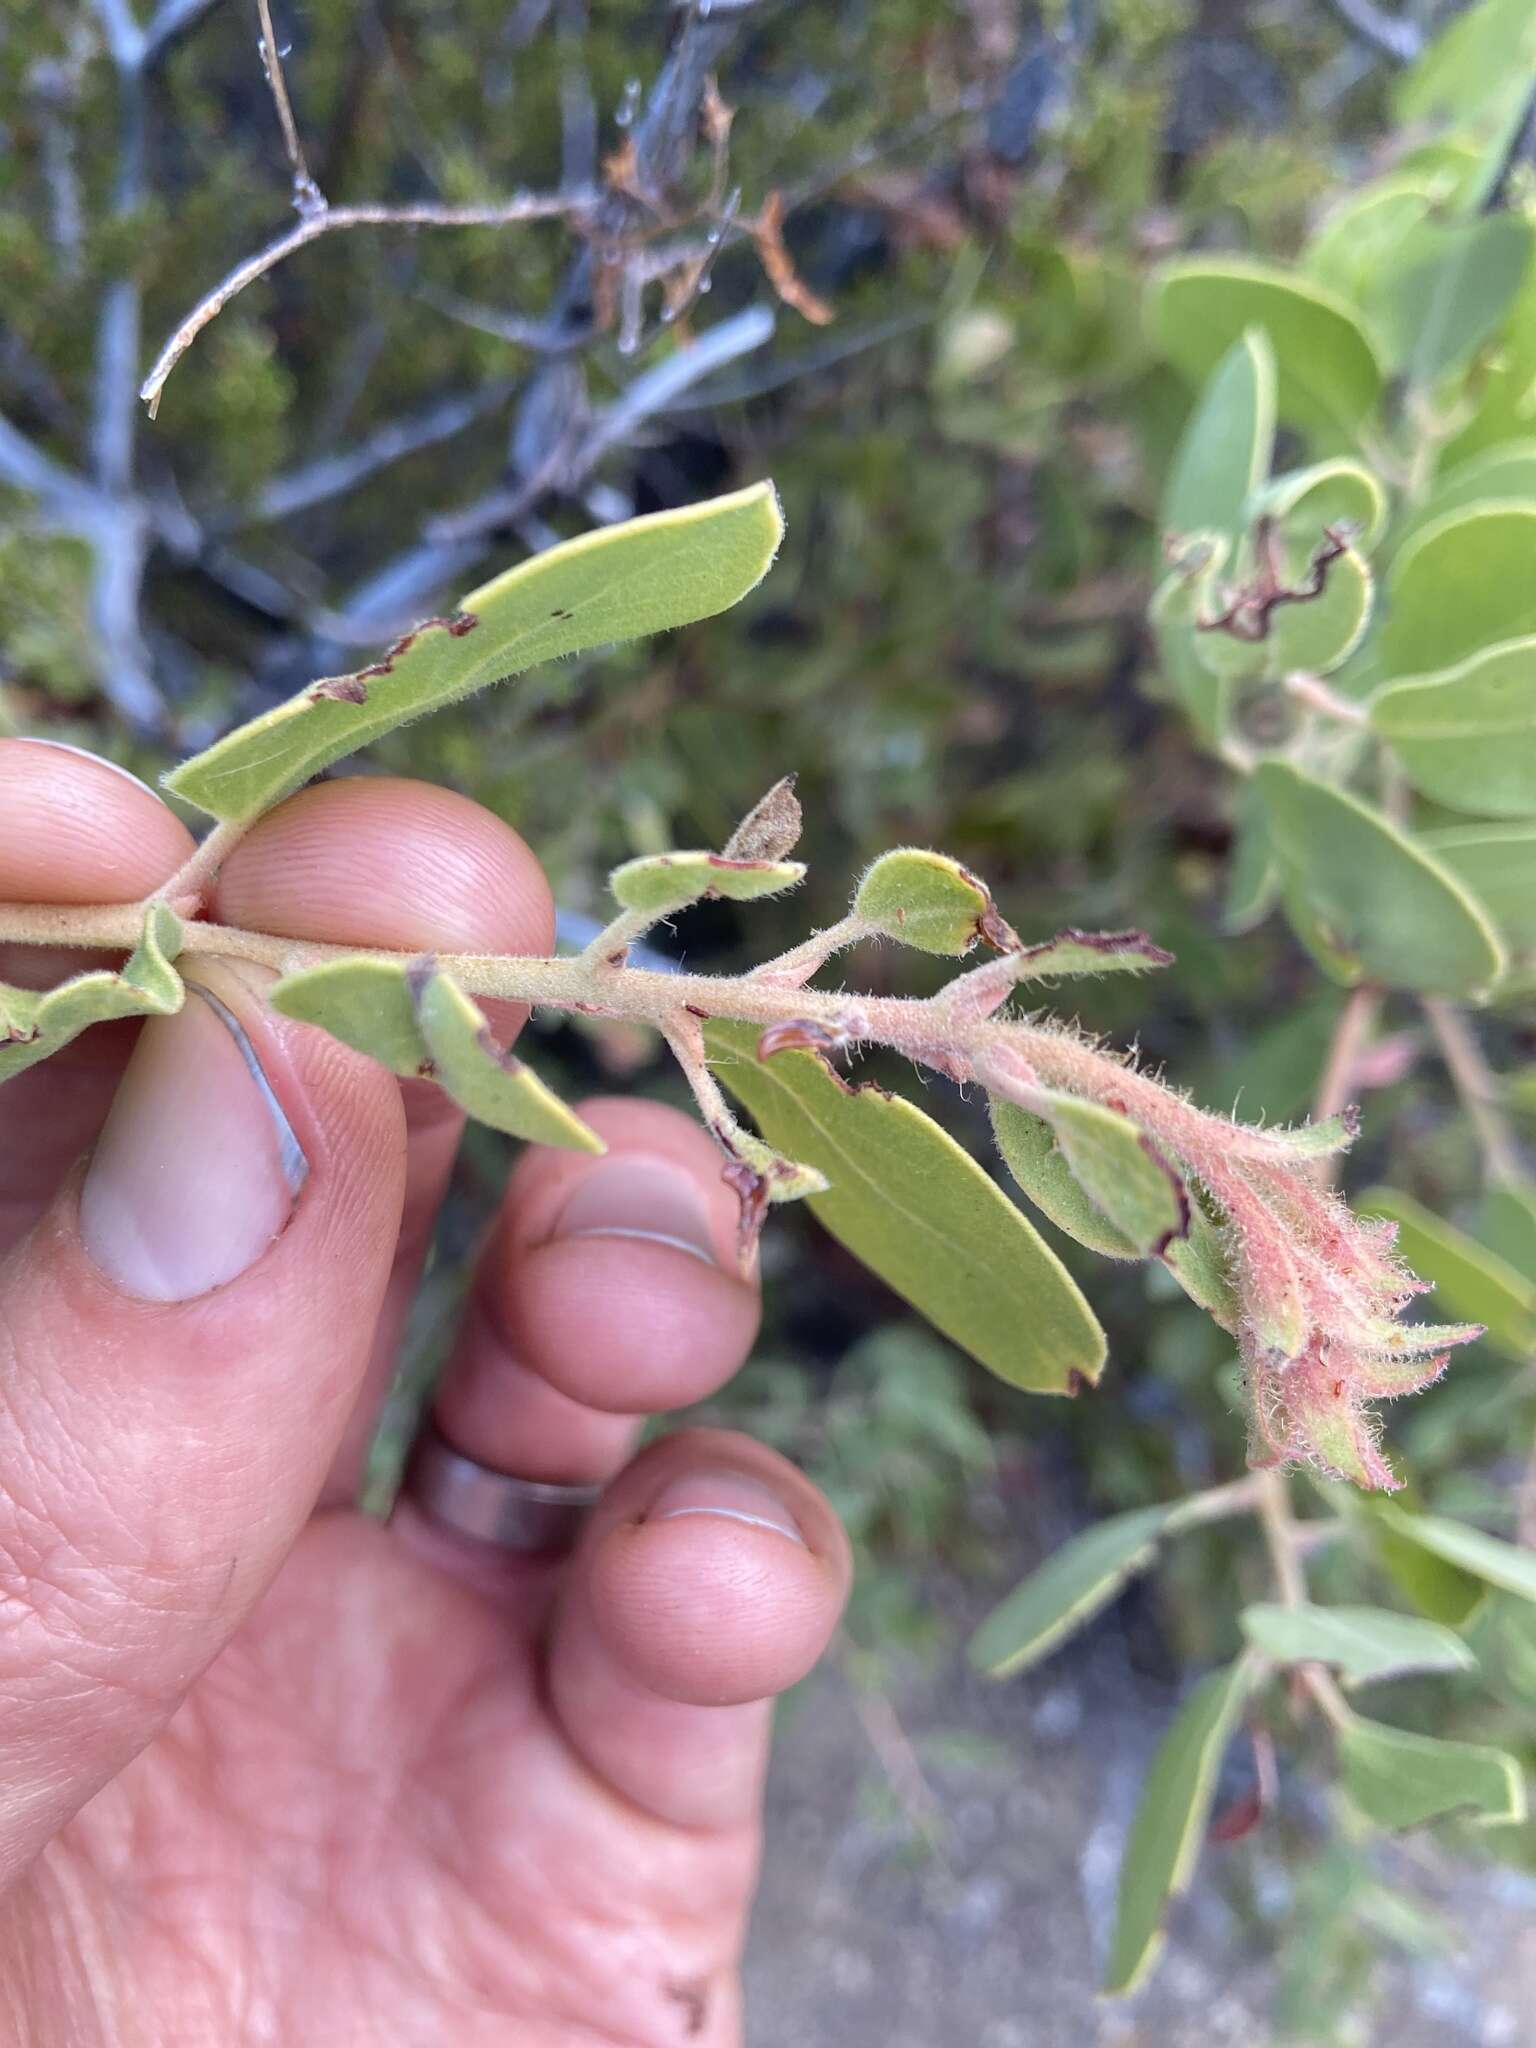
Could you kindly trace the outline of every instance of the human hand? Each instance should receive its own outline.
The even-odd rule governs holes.
[[[700,1399],[737,1369],[756,1332],[759,1302],[735,1262],[736,1206],[708,1137],[684,1116],[639,1100],[582,1104],[608,1155],[524,1152],[487,1242],[435,1411],[445,1435],[476,1461],[532,1479],[610,1482],[569,1559],[520,1557],[455,1535],[407,1503],[382,1527],[349,1505],[460,1134],[458,1111],[429,1083],[401,1083],[324,1035],[265,1010],[260,971],[199,958],[184,1010],[142,1028],[100,1026],[0,1089],[0,2037],[38,2048],[242,2048],[246,2043],[548,2048],[722,2048],[741,2039],[736,1962],[753,1885],[772,1696],[803,1676],[825,1644],[847,1591],[847,1545],[825,1500],[783,1460],[735,1434],[689,1431],[629,1459],[643,1413]],[[260,821],[217,882],[216,917],[302,938],[413,950],[548,951],[553,915],[545,878],[516,834],[462,797],[410,782],[354,779],[308,789]],[[131,901],[160,885],[191,849],[174,815],[133,779],[70,749],[0,741],[0,900]],[[11,956],[0,978],[57,976],[59,955]]]

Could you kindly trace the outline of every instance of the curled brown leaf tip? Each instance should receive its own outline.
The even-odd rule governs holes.
[[[803,821],[802,808],[795,794],[796,775],[792,772],[775,783],[741,821],[723,849],[723,856],[729,860],[776,862],[785,858],[799,840]]]
[[[1018,953],[1024,950],[1018,934],[1002,917],[990,899],[977,921],[977,933],[980,939],[1000,953]]]
[[[803,1019],[783,1021],[770,1026],[760,1035],[756,1050],[758,1061],[765,1061],[778,1052],[791,1049],[800,1049],[826,1054],[836,1050],[841,1042],[836,1035],[814,1020]]]
[[[1148,934],[1136,928],[1105,932],[1066,927],[1049,940],[1021,949],[1025,957],[1037,957],[1048,953],[1058,946],[1069,943],[1107,955],[1133,954],[1158,967],[1172,965],[1177,956],[1153,942]]]
[[[1315,601],[1325,592],[1330,568],[1351,546],[1354,529],[1342,523],[1323,527],[1324,538],[1314,550],[1302,580],[1294,585],[1286,582],[1281,534],[1273,517],[1264,516],[1255,524],[1254,543],[1257,565],[1247,582],[1223,590],[1224,606],[1215,616],[1194,620],[1198,631],[1220,631],[1239,641],[1257,643],[1269,638],[1273,612],[1282,605]]]

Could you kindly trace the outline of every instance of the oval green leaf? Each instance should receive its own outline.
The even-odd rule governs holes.
[[[1007,1382],[1036,1392],[1071,1393],[1081,1381],[1097,1381],[1107,1355],[1103,1332],[1072,1278],[1025,1217],[967,1153],[914,1105],[872,1086],[852,1089],[812,1052],[791,1049],[759,1062],[757,1026],[714,1022],[705,1037],[722,1083],[747,1108],[767,1143],[825,1175],[828,1191],[811,1197],[810,1206],[829,1231],[948,1337]]]
[[[1520,289],[1533,244],[1530,226],[1515,213],[1497,212],[1478,219],[1449,222],[1426,219],[1408,231],[1396,249],[1391,263],[1372,277],[1362,303],[1384,345],[1388,362],[1404,371],[1410,384],[1424,389],[1465,364],[1501,323]]]
[[[1282,874],[1287,911],[1300,937],[1329,973],[1347,985],[1369,977],[1389,987],[1483,999],[1492,990],[1504,967],[1504,952],[1480,907],[1433,855],[1352,794],[1315,780],[1288,763],[1270,762],[1260,765],[1254,779],[1265,805]]]
[[[403,637],[379,661],[349,676],[323,679],[188,761],[165,779],[170,791],[223,821],[251,820],[326,766],[412,719],[549,660],[683,625],[724,611],[753,589],[770,568],[784,529],[773,486],[765,482],[712,501],[612,525],[548,549],[467,595],[446,619],[429,621]]]
[[[932,954],[959,956],[974,946],[994,908],[990,894],[980,879],[950,857],[924,849],[904,848],[890,851],[876,860],[861,879],[853,900],[852,914],[880,934]]]
[[[660,919],[709,896],[748,901],[780,893],[798,885],[806,871],[802,863],[780,860],[734,859],[704,851],[688,851],[641,857],[621,865],[610,876],[610,889],[621,907]]]
[[[1250,509],[1253,517],[1266,514],[1277,521],[1293,550],[1311,551],[1329,526],[1351,528],[1355,545],[1367,552],[1380,537],[1387,520],[1387,496],[1379,480],[1361,464],[1340,457],[1278,476],[1256,493]]]
[[[607,1151],[605,1141],[583,1122],[522,1060],[498,1045],[485,1016],[473,1000],[444,973],[418,971],[409,977],[421,1033],[434,1070],[433,1076],[456,1103],[481,1123],[528,1142],[598,1154]]]
[[[1484,648],[1449,668],[1396,683],[1375,695],[1370,706],[1371,725],[1392,747],[1416,789],[1451,808],[1499,817],[1528,818],[1536,809],[1536,636]]]
[[[1421,528],[1397,555],[1387,580],[1386,621],[1381,636],[1381,672],[1388,681],[1442,671],[1494,644],[1536,635],[1536,505],[1476,504],[1455,509]]]
[[[1414,1734],[1353,1716],[1338,1732],[1338,1750],[1343,1787],[1360,1812],[1382,1829],[1401,1830],[1459,1814],[1484,1827],[1524,1821],[1527,1812],[1524,1778],[1514,1757],[1493,1748]]]
[[[1169,1902],[1188,1888],[1207,1829],[1219,1767],[1244,1703],[1259,1673],[1256,1662],[1246,1657],[1202,1680],[1184,1703],[1154,1757],[1129,1834],[1120,1874],[1117,1913],[1103,1990],[1111,1996],[1133,1992],[1153,1966],[1163,1943],[1162,1923]]]
[[[1070,1173],[1091,1202],[1139,1256],[1159,1256],[1189,1230],[1191,1202],[1178,1168],[1125,1116],[1091,1101],[1063,1095],[1051,1097],[1044,1111],[1052,1126],[1058,1148]]]
[[[1348,439],[1378,404],[1384,371],[1367,332],[1347,302],[1298,275],[1248,260],[1193,258],[1163,266],[1152,282],[1148,319],[1153,340],[1165,357],[1194,382],[1203,382],[1225,353],[1251,327],[1265,331],[1272,345],[1277,368],[1277,403],[1280,417],[1330,443]]]
[[[432,1058],[423,1038],[409,982],[408,962],[358,956],[334,961],[286,976],[269,991],[267,1000],[280,1014],[314,1025],[403,1077],[430,1077]]]
[[[164,904],[154,904],[147,910],[138,945],[120,970],[93,970],[72,977],[54,988],[39,992],[0,984],[0,1083],[53,1055],[93,1024],[129,1017],[173,1014],[181,1008],[186,991],[172,963],[181,945],[182,924]]]
[[[1523,995],[1536,991],[1536,822],[1502,824],[1472,824],[1426,832],[1422,843],[1483,909],[1499,935],[1509,958],[1499,995]]]
[[[1149,1567],[1155,1558],[1158,1538],[1174,1510],[1170,1504],[1114,1515],[1065,1542],[990,1613],[971,1638],[966,1654],[974,1668],[996,1678],[1011,1677],[1039,1662],[1114,1600],[1132,1578]]]
[[[1370,1606],[1290,1606],[1263,1602],[1243,1609],[1239,1618],[1245,1637],[1268,1658],[1280,1664],[1320,1663],[1339,1669],[1348,1683],[1358,1685],[1409,1673],[1474,1669],[1477,1658],[1460,1636],[1435,1622]]]
[[[1536,1553],[1447,1517],[1409,1513],[1385,1502],[1380,1509],[1383,1519],[1399,1536],[1473,1577],[1527,1601],[1536,1602]]]
[[[1245,503],[1269,472],[1275,436],[1276,374],[1273,349],[1262,330],[1245,331],[1219,363],[1202,390],[1173,459],[1163,503],[1163,526],[1181,536],[1209,529],[1231,534],[1240,528]]]

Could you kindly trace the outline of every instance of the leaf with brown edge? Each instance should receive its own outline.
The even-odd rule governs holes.
[[[39,992],[0,985],[0,1083],[52,1056],[93,1024],[129,1017],[174,1014],[184,1001],[184,984],[172,963],[181,945],[182,924],[164,904],[155,904],[147,911],[137,947],[120,970],[94,970],[79,974],[48,990]]]
[[[326,678],[236,730],[175,770],[165,784],[175,794],[224,822],[252,820],[328,765],[415,718],[550,660],[711,617],[739,601],[763,578],[774,559],[784,528],[772,485],[764,483],[704,503],[644,516],[584,534],[524,561],[463,598],[458,609],[403,636],[382,658],[348,678]]]
[[[827,1190],[809,1197],[811,1210],[833,1235],[954,1342],[1011,1384],[1037,1392],[1068,1393],[1097,1379],[1105,1361],[1105,1337],[1077,1286],[1029,1221],[967,1153],[913,1104],[873,1086],[851,1087],[816,1052],[793,1046],[760,1061],[758,1026],[714,1021],[704,1034],[718,1079],[748,1110],[767,1144],[825,1176]]]
[[[792,772],[776,782],[742,819],[722,850],[723,857],[733,860],[779,862],[784,860],[799,841],[803,822],[803,811],[795,792],[796,776]]]
[[[636,858],[615,869],[608,880],[613,896],[624,909],[661,919],[708,897],[721,897],[735,901],[752,901],[796,887],[807,872],[800,862],[751,857],[733,857],[702,851],[680,851]]]
[[[520,1058],[499,1046],[480,1007],[448,976],[423,963],[408,974],[408,984],[422,1036],[439,1084],[459,1106],[481,1123],[528,1142],[599,1154],[607,1150],[606,1142],[574,1113]]]
[[[981,937],[998,944],[1007,942],[991,933],[1004,933],[989,891],[977,876],[951,857],[921,848],[898,848],[881,855],[863,875],[853,899],[852,914],[876,933],[925,952],[953,957],[969,952]]]

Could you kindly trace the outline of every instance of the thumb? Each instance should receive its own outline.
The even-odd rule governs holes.
[[[0,1267],[0,1826],[0,1885],[9,1880],[86,1800],[155,1735],[273,1576],[311,1509],[361,1379],[398,1231],[406,1145],[398,1090],[391,1076],[327,1038],[265,1009],[260,970],[200,961],[181,1013],[144,1026],[93,1154]]]

